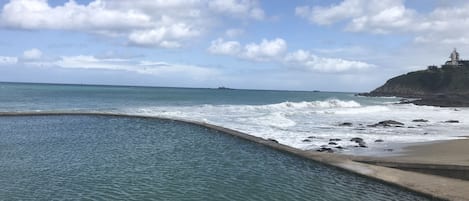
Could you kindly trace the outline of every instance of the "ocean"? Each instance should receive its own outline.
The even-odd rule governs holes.
[[[330,138],[342,139],[337,142],[343,149],[333,148],[339,152],[353,154],[373,153],[380,154],[392,144],[456,138],[468,124],[463,121],[467,112],[461,108],[441,108],[406,105],[396,105],[397,98],[377,98],[359,97],[351,93],[201,89],[144,87],[0,83],[0,112],[8,113],[35,112],[73,112],[75,115],[36,115],[0,116],[0,200],[217,200],[429,200],[420,195],[296,156],[268,148],[264,146],[192,124],[152,118],[94,115],[84,113],[93,112],[159,117],[205,122],[245,132],[252,135],[275,139],[282,143],[302,149],[315,149],[328,144]],[[371,128],[363,126],[387,119],[402,121],[406,127]],[[369,148],[356,147],[348,138],[358,136],[364,139]],[[459,124],[441,123],[449,118],[462,120]],[[416,118],[426,118],[428,122],[422,123],[410,122]],[[351,126],[338,126],[347,121]],[[374,143],[379,138],[385,142]]]
[[[34,111],[51,112],[106,112],[124,114],[134,114],[196,121],[208,123],[244,132],[258,137],[274,139],[283,144],[306,150],[315,150],[322,146],[330,147],[343,154],[366,155],[382,155],[398,153],[400,148],[408,144],[441,140],[457,139],[461,136],[466,136],[469,129],[469,110],[465,108],[444,108],[428,106],[417,106],[410,104],[397,104],[400,98],[378,98],[357,96],[353,93],[293,91],[241,90],[183,88],[108,86],[71,85],[37,84],[0,83],[0,112],[29,112]],[[368,127],[383,120],[394,120],[405,124],[397,127]],[[356,143],[349,140],[355,137],[363,138],[368,148],[356,147]],[[329,145],[330,139],[341,139],[334,145]],[[445,123],[449,120],[458,120],[460,123]],[[417,119],[424,119],[428,122],[413,122]],[[342,123],[351,123],[347,126],[341,126]]]

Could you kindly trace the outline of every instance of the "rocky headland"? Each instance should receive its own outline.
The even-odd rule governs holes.
[[[410,72],[390,79],[383,85],[368,93],[362,93],[358,95],[371,96],[382,96],[386,97],[393,96],[407,98],[411,98],[411,100],[404,99],[402,103],[413,103],[417,105],[426,105],[446,107],[469,107],[469,61],[465,60],[459,60],[459,54],[454,50],[450,58],[453,59],[440,67],[434,66],[430,66],[425,70]]]

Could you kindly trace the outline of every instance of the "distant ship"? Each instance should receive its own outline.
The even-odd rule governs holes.
[[[216,89],[223,90],[233,90],[235,89],[224,87],[225,86],[221,86]]]

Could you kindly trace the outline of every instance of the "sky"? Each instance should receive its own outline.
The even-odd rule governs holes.
[[[447,61],[452,49],[457,48],[462,59],[469,58],[469,1],[461,0],[292,0],[82,0],[0,0],[0,81],[24,82],[155,86],[215,88],[221,86],[246,89],[309,90],[361,92],[368,91],[380,86],[389,78],[411,71],[424,69],[429,65],[440,65]]]

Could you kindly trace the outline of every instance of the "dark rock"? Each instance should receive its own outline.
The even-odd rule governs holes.
[[[349,122],[345,122],[338,125],[341,126],[349,126],[349,127],[353,125],[353,124]]]
[[[276,140],[271,138],[266,139],[269,141],[271,141],[276,143],[280,143]]]
[[[308,139],[304,139],[304,140],[301,141],[303,142],[310,142],[312,141]]]
[[[420,99],[410,102],[416,105],[427,105],[445,107],[469,107],[469,94],[460,92],[457,93],[453,94],[448,94],[444,96],[439,96],[435,94],[432,94],[426,95]]]
[[[385,120],[387,121],[382,121],[375,124],[369,125],[367,126],[370,127],[379,127],[377,126],[388,127],[393,126],[398,127],[402,127],[404,124],[400,122],[392,120]]]
[[[413,126],[409,126],[406,128],[416,128]]]
[[[387,121],[383,121],[379,122],[379,124],[388,125],[405,125],[402,123],[397,121],[391,120],[385,120]]]
[[[306,138],[313,139],[318,138],[314,136],[310,136]]]
[[[426,132],[422,135],[427,135],[429,133]]]
[[[358,143],[363,142],[363,139],[358,137],[355,137],[350,140],[351,141]]]
[[[363,148],[367,148],[366,144],[360,144],[353,147],[357,147],[358,149],[358,147]]]
[[[345,149],[341,146],[337,146],[334,148],[339,149]]]
[[[428,120],[424,119],[416,119],[412,120],[412,122],[428,122]]]
[[[332,148],[327,148],[323,147],[316,150],[316,151],[320,152],[324,152],[333,153],[334,152]]]
[[[341,141],[341,139],[337,138],[333,138],[328,140],[332,142],[333,141]]]
[[[381,139],[377,139],[377,140],[374,141],[376,142],[383,142],[385,141]]]
[[[328,147],[328,145],[322,145],[319,147],[324,148]]]
[[[459,121],[457,120],[448,120],[443,123],[459,123]]]
[[[359,147],[363,148],[367,148],[366,143],[365,142],[361,142],[357,144],[359,145]]]
[[[338,144],[334,142],[330,142],[327,144],[332,145],[336,145]]]
[[[391,152],[394,150],[392,149],[384,149],[384,151]]]

